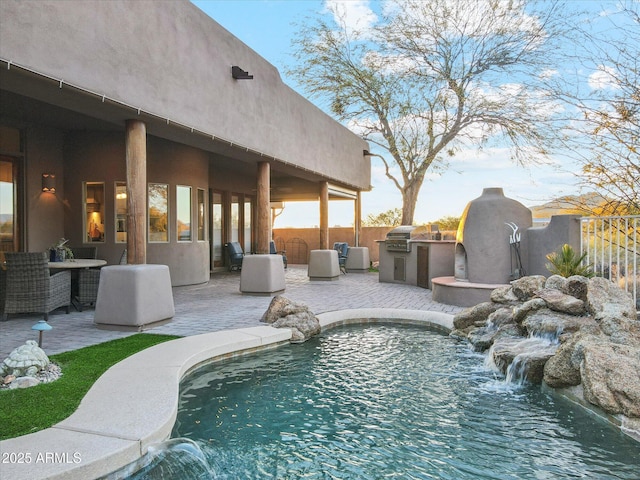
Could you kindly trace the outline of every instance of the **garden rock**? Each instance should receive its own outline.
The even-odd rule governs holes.
[[[581,373],[585,400],[600,407],[609,414],[622,414],[629,417],[640,417],[640,348],[609,343],[605,345],[599,344],[587,344],[584,350],[584,359],[581,365]]]
[[[585,302],[587,301],[589,280],[585,277],[577,275],[575,275],[567,278],[562,288],[559,288],[562,292]]]
[[[290,328],[292,331],[291,343],[301,343],[320,333],[320,323],[316,316],[310,311],[306,305],[294,302],[280,295],[273,298],[267,310],[263,315],[261,321],[269,324],[275,328]]]
[[[570,295],[565,294],[560,291],[552,289],[543,288],[536,293],[536,296],[543,299],[548,307],[553,310],[560,312],[568,313],[574,315],[579,315],[585,312],[585,303],[581,300]]]
[[[484,302],[466,309],[454,316],[453,323],[455,330],[464,330],[476,324],[476,322],[486,322],[488,316],[499,308],[501,306],[491,302]]]
[[[544,288],[546,279],[541,275],[536,275],[532,276],[526,276],[511,282],[511,288],[514,294],[521,303],[534,297],[538,291]]]
[[[633,319],[637,319],[637,315],[633,299],[630,293],[623,290],[611,281],[601,277],[595,277],[589,280],[587,299],[587,303],[588,311],[594,315],[604,311],[606,309],[612,313],[617,314]]]

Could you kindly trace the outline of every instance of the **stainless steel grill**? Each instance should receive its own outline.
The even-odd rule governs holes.
[[[409,242],[413,237],[412,233],[415,232],[417,227],[413,226],[399,226],[388,232],[385,241],[386,251],[405,252],[410,252],[411,248],[411,243]]]

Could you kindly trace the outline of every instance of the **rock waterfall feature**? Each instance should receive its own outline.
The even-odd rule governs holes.
[[[510,381],[540,383],[559,389],[589,408],[597,407],[621,427],[624,432],[640,441],[640,324],[632,297],[609,280],[598,277],[590,279],[580,276],[566,278],[556,275],[546,278],[539,274],[512,281],[510,285],[492,291],[491,300],[466,309],[455,316],[452,336],[468,340],[477,351],[488,352],[487,362],[496,366]]]

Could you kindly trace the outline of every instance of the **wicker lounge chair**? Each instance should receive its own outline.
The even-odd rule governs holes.
[[[3,316],[3,320],[7,319],[8,314],[19,313],[43,313],[45,322],[47,320],[49,313],[60,307],[66,307],[66,313],[70,312],[71,298],[71,275],[69,271],[63,271],[50,276],[48,265],[48,253],[12,252],[5,252],[7,264],[6,279],[6,295]]]

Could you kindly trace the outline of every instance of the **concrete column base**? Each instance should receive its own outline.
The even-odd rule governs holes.
[[[332,249],[328,250],[311,250],[310,253],[308,268],[308,275],[311,280],[338,280],[340,275],[340,269],[337,251]]]
[[[283,292],[286,288],[283,259],[282,255],[264,254],[246,255],[243,259],[240,281],[240,292],[250,294],[262,294],[269,295]]]
[[[102,267],[94,315],[94,322],[99,328],[130,331],[141,331],[169,321],[175,314],[169,268],[165,265],[160,265],[138,264],[140,265],[118,265]]]
[[[370,262],[369,251],[368,247],[350,247],[349,246],[345,266],[347,273],[367,273],[369,270]]]

